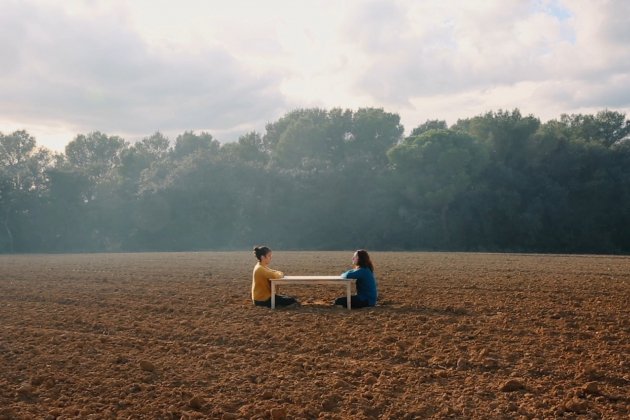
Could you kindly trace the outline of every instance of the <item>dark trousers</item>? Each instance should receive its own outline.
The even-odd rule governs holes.
[[[351,298],[351,309],[356,309],[360,308],[369,307],[369,302],[360,298],[356,295],[352,295]],[[344,307],[347,307],[347,296],[342,296],[344,297],[340,297],[335,300],[334,305],[340,305]]]
[[[281,295],[275,295],[275,303],[276,307],[283,306],[288,306],[298,301],[295,298],[287,296]],[[261,306],[271,308],[271,297],[267,300],[263,301],[254,301],[255,306]]]

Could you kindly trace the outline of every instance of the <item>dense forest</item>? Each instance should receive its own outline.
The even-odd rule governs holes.
[[[494,251],[574,253],[629,253],[630,245],[630,124],[623,113],[605,110],[594,115],[572,114],[544,123],[534,116],[522,116],[519,110],[495,112],[460,120],[450,127],[441,120],[426,121],[405,136],[399,115],[370,107],[357,110],[298,109],[267,125],[264,133],[250,132],[234,142],[221,144],[210,133],[185,132],[172,141],[158,132],[135,143],[99,132],[77,135],[59,155],[36,145],[36,139],[23,130],[0,135],[0,253],[57,252],[227,250],[248,248],[262,242],[278,249],[338,249]]]

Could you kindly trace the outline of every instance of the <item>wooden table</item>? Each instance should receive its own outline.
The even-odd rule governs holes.
[[[304,285],[306,284],[310,285],[314,284],[321,285],[346,285],[347,308],[351,310],[351,300],[352,284],[357,281],[354,279],[347,279],[340,276],[310,275],[306,276],[288,276],[278,279],[270,279],[271,285],[271,308],[275,309],[275,299],[276,285],[285,284],[300,284]]]

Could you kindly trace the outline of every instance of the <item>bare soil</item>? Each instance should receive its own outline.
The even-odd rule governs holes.
[[[330,306],[334,298],[344,294],[343,286],[283,286],[282,293],[297,296],[302,306],[273,310],[252,306],[250,298],[251,271],[255,261],[250,252],[210,253],[166,253],[0,256],[0,419],[125,418],[307,419],[520,418],[629,418],[630,410],[630,257],[435,253],[373,253],[380,294],[378,307],[350,311]],[[288,274],[338,274],[347,269],[353,252],[276,252],[271,266]]]

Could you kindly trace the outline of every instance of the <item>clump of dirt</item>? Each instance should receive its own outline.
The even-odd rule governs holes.
[[[27,418],[166,418],[266,419],[471,418],[552,418],[560,416],[598,418],[629,418],[630,359],[630,258],[606,256],[418,253],[372,253],[380,292],[378,307],[349,311],[330,304],[345,292],[342,287],[282,285],[282,293],[296,296],[303,305],[274,311],[250,304],[251,271],[255,261],[249,252],[177,253],[0,256],[0,419]],[[272,266],[289,274],[338,274],[348,269],[352,252],[285,252],[276,249]]]

